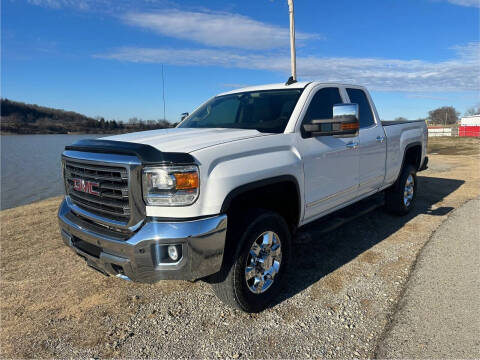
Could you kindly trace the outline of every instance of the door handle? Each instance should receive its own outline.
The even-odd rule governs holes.
[[[382,143],[383,143],[384,139],[384,137],[382,136],[377,136],[376,139],[377,142]]]
[[[351,143],[347,143],[346,146],[347,148],[352,149],[356,149],[358,146],[358,142],[349,142]]]

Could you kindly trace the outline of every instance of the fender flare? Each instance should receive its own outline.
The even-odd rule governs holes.
[[[266,186],[280,183],[285,182],[289,182],[294,184],[297,192],[298,202],[297,206],[298,216],[298,221],[300,221],[301,211],[301,193],[299,185],[297,179],[292,175],[283,175],[259,180],[253,182],[242,185],[230,191],[225,198],[222,204],[221,209],[221,213],[226,213],[231,205],[232,201],[239,196],[250,191]]]
[[[414,142],[407,144],[404,150],[403,156],[402,163],[396,178],[395,183],[398,179],[398,178],[400,175],[405,164],[405,160],[407,151],[411,148],[415,147],[416,146],[420,146],[422,152],[422,150],[423,146],[421,142],[417,141],[415,142]],[[419,170],[422,165],[421,152],[420,155],[420,162],[418,166],[417,171]]]

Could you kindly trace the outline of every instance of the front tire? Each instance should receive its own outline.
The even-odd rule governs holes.
[[[393,186],[386,190],[385,195],[385,207],[390,212],[397,215],[407,215],[413,207],[415,203],[418,184],[416,173],[416,168],[410,164],[406,164],[403,168],[399,177]]]
[[[237,244],[233,258],[224,260],[225,265],[219,273],[214,275],[210,282],[215,293],[223,302],[232,307],[248,312],[258,312],[264,310],[274,299],[280,290],[284,279],[290,258],[291,238],[287,223],[281,216],[274,212],[262,210],[247,210],[250,214],[241,225],[234,228],[235,232],[230,234],[227,242],[230,246]]]

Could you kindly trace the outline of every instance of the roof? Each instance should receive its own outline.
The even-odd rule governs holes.
[[[309,84],[317,85],[342,86],[348,86],[361,87],[356,85],[337,83],[325,82],[310,82],[304,81],[302,82],[296,82],[287,86],[285,83],[278,83],[261,85],[251,86],[233,90],[219,94],[219,96],[244,92],[251,91],[273,90],[292,89],[301,89],[305,88]]]

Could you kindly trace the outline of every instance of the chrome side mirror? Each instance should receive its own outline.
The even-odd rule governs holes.
[[[318,119],[312,120],[312,122],[308,124],[304,124],[302,128],[304,133],[308,137],[326,136],[347,137],[353,137],[357,135],[359,130],[359,109],[358,104],[337,104],[333,106],[333,119]]]

